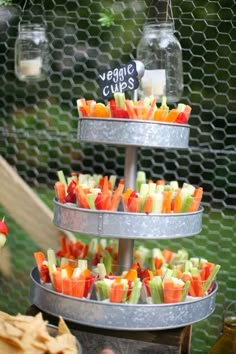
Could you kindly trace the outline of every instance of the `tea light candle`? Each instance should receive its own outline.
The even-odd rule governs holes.
[[[30,76],[39,76],[41,75],[42,63],[42,59],[41,57],[37,57],[34,59],[25,59],[20,61],[20,74],[25,77]]]

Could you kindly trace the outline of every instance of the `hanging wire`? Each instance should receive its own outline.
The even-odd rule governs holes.
[[[175,27],[173,13],[172,4],[172,0],[167,0],[166,16],[166,21],[170,20],[169,19],[170,17],[170,19],[173,24],[173,29],[175,33]]]
[[[26,6],[28,0],[25,0],[22,10],[22,15],[19,22],[18,26],[20,27],[21,21],[22,23],[24,13]]]
[[[147,17],[150,20],[156,22],[163,22],[163,21],[167,22],[171,21],[173,24],[174,27],[174,22],[172,6],[172,0],[152,0],[148,8]]]

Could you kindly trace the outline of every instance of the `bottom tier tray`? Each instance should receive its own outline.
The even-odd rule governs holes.
[[[30,275],[30,301],[40,309],[52,315],[57,316],[61,315],[65,320],[93,327],[118,330],[141,330],[160,330],[176,328],[186,326],[202,320],[208,317],[214,312],[215,306],[215,301],[217,290],[217,283],[211,294],[205,297],[190,301],[174,304],[163,304],[159,305],[139,304],[135,305],[123,304],[116,304],[106,303],[94,300],[81,299],[61,294],[44,285],[41,285],[37,268],[35,266]]]

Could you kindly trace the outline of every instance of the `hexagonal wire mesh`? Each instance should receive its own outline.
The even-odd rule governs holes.
[[[52,207],[52,203],[46,196],[52,192],[57,170],[62,169],[67,175],[73,170],[89,173],[114,174],[122,178],[124,171],[124,148],[80,143],[76,139],[78,118],[75,100],[80,97],[102,99],[97,80],[99,70],[122,64],[136,57],[136,49],[146,20],[154,15],[158,3],[163,5],[164,1],[96,1],[84,0],[58,1],[50,0],[43,9],[40,1],[28,2],[22,14],[23,2],[18,6],[0,8],[0,143],[1,155],[33,189]],[[235,20],[236,3],[222,0],[201,1],[175,0],[172,5],[176,32],[183,50],[184,90],[182,101],[192,106],[190,141],[190,147],[184,150],[166,149],[138,149],[138,169],[146,171],[148,177],[155,179],[177,180],[203,186],[204,190],[203,206],[205,207],[202,232],[198,236],[170,241],[148,241],[148,246],[178,248],[185,247],[191,255],[201,256],[223,265],[219,277],[219,288],[215,313],[210,318],[193,325],[192,353],[205,353],[221,330],[223,310],[226,304],[236,297],[236,245],[234,241],[235,231],[235,214],[236,160],[235,141],[236,135],[235,114],[236,94],[235,89],[236,55],[235,39],[236,35]],[[6,215],[10,230],[8,245],[2,254],[2,258],[10,261],[11,269],[1,269],[1,309],[12,313],[24,311],[28,305],[29,272],[34,264],[32,253],[50,239],[50,234],[41,234],[33,240],[2,205],[0,214]],[[50,49],[50,71],[46,80],[35,83],[20,82],[14,75],[14,48],[19,20],[23,18],[27,21],[46,23]],[[113,9],[114,19],[111,27],[102,27],[98,21],[100,14],[108,8]],[[16,193],[14,208],[24,210],[20,197]],[[12,181],[1,180],[2,191]],[[36,216],[29,214],[29,219]]]

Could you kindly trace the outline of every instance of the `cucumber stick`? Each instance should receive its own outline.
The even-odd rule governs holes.
[[[133,284],[133,286],[131,294],[128,301],[129,304],[137,304],[139,300],[141,289],[142,284],[139,278],[136,278]]]
[[[149,281],[149,284],[152,298],[153,304],[159,304],[163,302],[163,292],[162,281],[161,277],[157,277]]]

